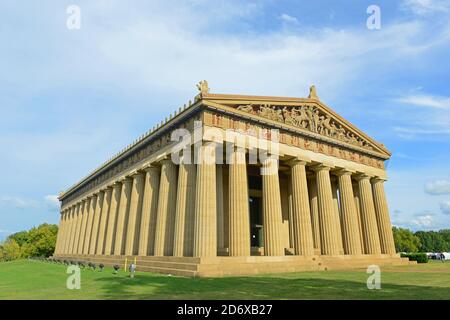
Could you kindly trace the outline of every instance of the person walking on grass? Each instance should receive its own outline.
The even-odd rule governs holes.
[[[129,267],[130,274],[130,278],[134,278],[135,274],[136,266],[134,263],[131,263]]]

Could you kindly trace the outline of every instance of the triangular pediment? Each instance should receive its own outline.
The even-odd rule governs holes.
[[[225,107],[235,109],[238,113],[243,112],[250,115],[285,124],[286,126],[295,128],[309,133],[315,135],[338,141],[359,149],[378,153],[385,158],[389,158],[391,154],[383,145],[377,142],[317,99],[303,98],[281,98],[222,95],[210,94],[202,98]]]

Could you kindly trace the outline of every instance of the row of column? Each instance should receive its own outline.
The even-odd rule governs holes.
[[[314,247],[320,250],[321,254],[328,255],[348,254],[352,255],[363,254],[395,254],[395,248],[385,193],[382,179],[374,178],[364,174],[355,174],[347,170],[340,170],[333,173],[337,176],[337,183],[332,183],[330,176],[330,167],[321,165],[312,168],[315,172],[315,177],[311,178],[310,191],[311,216],[313,232]],[[354,180],[357,185],[352,185]]]
[[[199,256],[213,256],[217,254],[216,205],[216,164],[183,164],[176,166],[170,159],[161,161],[160,166],[151,166],[90,196],[62,212],[55,253],[60,254],[93,255],[116,255]],[[205,146],[203,154],[211,154],[209,148]]]
[[[178,167],[170,160],[163,160],[159,166],[150,166],[73,205],[62,213],[55,254],[100,255],[138,255],[211,257],[217,255],[217,248],[224,244],[224,205],[228,211],[228,240],[230,256],[250,256],[250,225],[247,171],[245,151],[236,149],[232,154],[229,166],[229,178],[227,182],[228,202],[223,204],[222,166],[215,164],[213,147],[203,146],[201,153],[210,157],[208,161],[198,165],[181,163]],[[338,183],[331,183],[329,167],[322,165],[311,167],[315,173],[309,184],[306,172],[307,162],[297,160],[289,162],[292,199],[292,245],[296,255],[312,255],[319,251],[323,255],[395,253],[390,220],[382,180],[363,175],[354,176],[358,185],[356,195],[353,186],[352,172],[344,170],[336,172]],[[278,169],[271,172],[272,161],[267,160],[261,163],[267,174],[262,175],[262,207],[264,242],[264,254],[270,256],[280,256],[285,254],[285,247],[282,240],[282,209]]]

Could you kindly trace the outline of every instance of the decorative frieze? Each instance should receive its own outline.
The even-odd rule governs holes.
[[[255,115],[303,129],[334,139],[373,151],[373,147],[364,139],[347,129],[338,121],[315,106],[307,104],[299,106],[284,106],[265,104],[256,105],[251,104],[247,105],[241,105],[237,106],[237,109]]]
[[[364,153],[349,149],[350,148],[336,144],[332,144],[328,142],[317,140],[312,137],[308,137],[300,134],[280,129],[279,136],[279,142],[289,146],[311,151],[362,164],[380,169],[384,169],[384,160]],[[231,115],[223,114],[217,112],[210,111],[206,112],[203,120],[205,125],[214,126],[225,130],[229,129],[239,131],[243,131],[247,135],[270,139],[270,131],[266,126],[259,124],[255,121],[236,118]]]

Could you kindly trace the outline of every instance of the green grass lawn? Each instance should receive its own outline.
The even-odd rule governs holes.
[[[450,299],[450,263],[431,262],[427,264],[382,268],[381,290],[368,290],[366,284],[368,275],[365,270],[310,272],[222,278],[186,278],[138,272],[133,280],[122,270],[116,276],[109,267],[102,272],[83,269],[81,273],[81,290],[70,290],[66,288],[66,266],[45,262],[21,260],[12,262],[0,263],[0,299]]]

